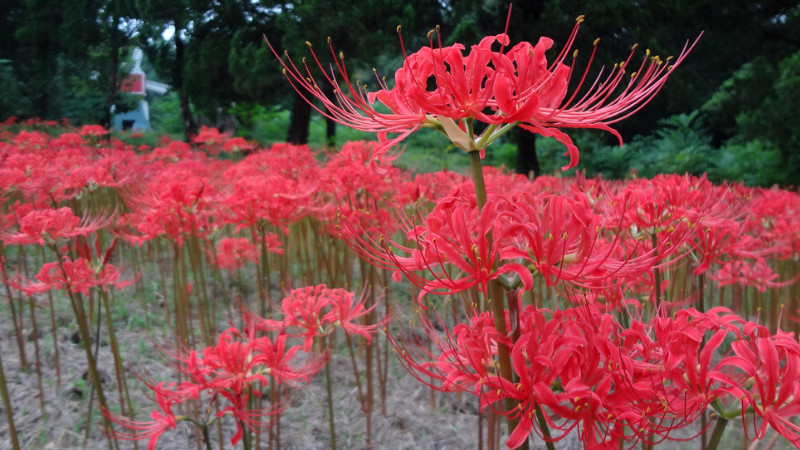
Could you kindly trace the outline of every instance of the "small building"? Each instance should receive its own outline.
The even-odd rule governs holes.
[[[143,53],[140,48],[134,48],[132,55],[134,66],[129,75],[124,78],[120,84],[120,90],[122,91],[140,96],[136,109],[127,112],[114,115],[111,122],[111,129],[125,131],[149,131],[151,128],[149,112],[149,107],[146,98],[148,92],[163,94],[169,90],[169,86],[163,83],[147,80],[145,74],[141,68]]]

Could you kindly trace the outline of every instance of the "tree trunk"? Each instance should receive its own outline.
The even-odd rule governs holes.
[[[185,133],[186,142],[191,142],[191,137],[197,133],[197,126],[191,112],[188,98],[185,92],[182,72],[184,64],[184,44],[180,36],[183,29],[177,21],[172,21],[175,25],[174,39],[176,52],[175,55],[175,64],[173,68],[172,78],[174,82],[174,88],[179,98],[181,112]]]
[[[330,149],[336,148],[336,122],[330,119],[331,118],[326,118],[326,146]]]
[[[308,143],[310,121],[312,109],[310,104],[308,104],[304,98],[298,94],[295,94],[292,108],[290,116],[290,123],[288,133],[286,138],[288,143],[296,145],[303,145]]]
[[[112,22],[113,26],[109,29],[109,42],[110,40],[107,95],[105,109],[101,121],[101,125],[107,129],[111,128],[112,113],[111,108],[115,105],[119,90],[118,79],[119,54],[120,48],[119,41],[116,36],[118,32],[115,27],[117,22],[116,16],[112,16]]]
[[[540,175],[540,167],[536,151],[536,135],[521,128],[517,127],[511,132],[517,146],[517,172],[532,178]]]

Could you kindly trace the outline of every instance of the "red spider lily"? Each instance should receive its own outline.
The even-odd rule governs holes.
[[[329,204],[330,208],[319,208],[317,216],[323,221],[333,224],[337,215],[343,215],[359,222],[357,228],[369,234],[390,234],[397,230],[397,222],[392,216],[390,211],[401,206],[395,197],[397,186],[401,186],[407,181],[402,171],[392,167],[391,163],[396,155],[384,155],[370,162],[376,143],[371,142],[351,142],[344,145],[340,151],[331,155],[321,174],[320,191]],[[338,234],[332,225],[333,234]]]
[[[268,319],[259,323],[266,330],[283,330],[290,335],[304,338],[304,351],[308,352],[312,347],[315,339],[328,334],[331,330],[326,328],[323,320],[330,303],[329,295],[337,290],[329,289],[324,285],[301,288],[292,290],[281,302],[280,315],[284,318],[279,321]]]
[[[588,303],[578,307],[551,311],[530,306],[507,313],[507,327],[519,337],[503,336],[496,331],[490,312],[479,313],[466,309],[467,319],[454,325],[432,323],[428,311],[418,314],[424,332],[438,352],[428,350],[428,344],[409,332],[392,332],[389,336],[403,365],[420,381],[434,388],[449,391],[465,390],[480,396],[482,407],[494,407],[509,397],[518,405],[511,410],[498,409],[498,413],[520,420],[506,443],[511,448],[519,446],[533,430],[542,435],[534,412],[541,410],[551,432],[549,440],[557,441],[576,429],[586,448],[616,448],[621,441],[644,441],[654,443],[673,438],[672,431],[689,426],[713,403],[727,404],[742,401],[744,410],[752,410],[789,439],[796,439],[798,428],[788,422],[788,418],[800,413],[795,380],[800,366],[800,344],[789,334],[769,337],[764,328],[749,324],[725,309],[717,308],[704,313],[691,309],[679,311],[675,318],[659,317],[649,324],[634,320],[629,328],[623,328],[612,314],[602,313],[593,304]],[[497,345],[508,342],[512,349],[513,383],[497,372]],[[731,338],[733,355],[720,353]],[[763,437],[764,423],[755,437]]]
[[[90,261],[82,258],[74,260],[64,257],[61,262],[44,263],[39,273],[35,276],[38,282],[19,280],[13,281],[9,279],[9,284],[29,295],[46,292],[53,289],[62,289],[71,292],[80,292],[87,295],[92,287],[98,286],[104,289],[110,286],[120,289],[131,285],[134,281],[121,279],[120,271],[111,264],[104,264],[98,267],[90,265]]]
[[[368,314],[375,309],[378,303],[366,308],[364,304],[366,300],[366,291],[358,298],[351,292],[341,289],[336,289],[330,294],[329,301],[331,308],[323,318],[333,326],[341,326],[344,331],[349,335],[360,335],[370,342],[372,335],[380,328],[382,328],[389,319],[388,317],[373,325],[359,324],[358,320]]]
[[[339,326],[349,335],[357,334],[370,341],[373,333],[379,328],[383,326],[385,321],[372,325],[360,325],[358,320],[372,311],[376,307],[377,303],[368,308],[364,307],[365,295],[357,299],[354,294],[344,289],[336,288],[329,288],[325,285],[315,285],[292,290],[282,301],[280,310],[283,320],[262,319],[250,316],[258,328],[266,330],[280,330],[290,336],[304,337],[304,351],[308,352],[312,347],[315,339],[326,336]]]
[[[231,444],[235,446],[238,442],[242,440],[245,426],[252,432],[259,433],[270,424],[263,422],[263,418],[280,413],[282,408],[274,406],[268,408],[254,409],[248,405],[250,399],[245,396],[239,396],[233,395],[226,391],[224,391],[219,394],[229,400],[230,404],[218,412],[218,417],[222,417],[229,414],[236,419],[237,431],[231,439]]]
[[[192,142],[199,145],[212,156],[218,155],[221,151],[230,152],[253,149],[253,145],[248,143],[242,137],[231,137],[230,133],[222,133],[216,128],[201,126],[199,133],[192,137]]]
[[[220,202],[228,212],[223,219],[227,223],[236,224],[236,229],[252,227],[260,222],[272,224],[282,228],[284,233],[288,233],[288,225],[301,219],[314,210],[312,199],[318,187],[314,184],[306,183],[302,180],[296,180],[274,172],[269,174],[259,173],[236,179],[232,185],[230,194]]]
[[[252,342],[242,342],[234,340],[234,334],[239,331],[235,329],[229,329],[222,333],[218,339],[216,345],[203,349],[201,358],[191,358],[199,364],[199,368],[195,367],[187,367],[188,372],[195,372],[199,371],[204,374],[205,383],[203,387],[219,392],[228,390],[237,395],[242,395],[244,390],[257,381],[267,385],[265,375],[255,368],[262,363],[261,359],[254,350]]]
[[[232,271],[240,267],[248,261],[255,262],[258,257],[258,250],[254,244],[247,238],[223,238],[217,243],[215,255],[218,266]]]
[[[18,231],[14,233],[6,233],[3,237],[7,245],[53,244],[62,239],[71,239],[78,236],[83,236],[107,227],[113,219],[112,215],[91,218],[87,216],[82,219],[77,217],[69,207],[64,207],[57,209],[45,209],[33,210],[18,219]]]
[[[113,414],[107,410],[102,411],[103,415],[113,422],[132,432],[113,430],[112,434],[114,438],[118,439],[135,441],[148,439],[148,450],[154,450],[160,436],[169,429],[175,429],[179,421],[185,420],[186,416],[176,416],[172,411],[173,405],[180,403],[186,399],[175,395],[173,391],[169,389],[163,383],[158,385],[148,385],[155,395],[155,400],[158,408],[151,412],[151,421],[145,422],[131,420],[125,417]]]
[[[241,151],[245,152],[253,150],[255,148],[254,145],[248,142],[242,137],[233,137],[226,141],[223,145],[222,149],[227,152],[231,153]]]
[[[78,133],[82,136],[103,136],[108,135],[109,131],[100,125],[85,125],[81,127]]]
[[[308,383],[313,376],[322,368],[327,361],[327,355],[317,356],[308,356],[304,358],[297,357],[300,348],[299,344],[286,349],[287,333],[279,333],[277,337],[273,340],[265,338],[252,339],[252,346],[259,356],[259,360],[266,368],[266,372],[270,374],[277,384],[286,384],[293,387],[298,387]],[[250,328],[247,333],[254,329]]]
[[[461,194],[441,199],[420,225],[405,224],[407,239],[415,244],[415,249],[384,240],[375,243],[370,237],[363,238],[353,230],[353,225],[348,219],[342,222],[343,234],[352,248],[368,261],[381,268],[397,271],[396,275],[403,274],[413,283],[421,288],[420,298],[427,292],[439,295],[447,295],[463,291],[474,286],[484,293],[488,291],[488,281],[512,273],[516,274],[526,290],[532,286],[532,277],[529,270],[521,264],[503,258],[502,242],[511,236],[511,227],[505,226],[509,209],[513,208],[507,197],[491,196],[478,214],[475,197]],[[434,276],[431,281],[416,271],[424,271]],[[495,237],[491,243],[487,236],[491,233]],[[500,258],[500,264],[494,264]]]
[[[752,286],[761,292],[765,292],[768,288],[773,289],[789,285],[797,281],[797,275],[792,279],[783,282],[777,281],[779,276],[766,262],[763,258],[758,258],[754,260],[736,260],[725,263],[720,269],[710,275],[709,278],[716,281],[721,286],[736,284],[744,286]]]
[[[766,327],[749,323],[743,327],[741,339],[732,343],[731,348],[734,355],[723,359],[719,364],[744,374],[746,382],[741,384],[737,393],[742,406],[742,421],[746,434],[750,439],[763,439],[768,426],[795,445],[800,445],[800,427],[792,422],[791,418],[800,414],[800,388],[797,381],[800,376],[800,345],[793,334],[783,332],[770,336]],[[750,424],[747,416],[750,411],[754,420]],[[762,420],[759,426],[756,421],[756,416]],[[749,431],[754,432],[751,438]]]
[[[253,319],[249,318],[248,329],[244,333],[235,328],[229,328],[220,335],[216,344],[197,351],[165,351],[173,360],[173,367],[189,377],[179,384],[164,384],[146,383],[155,393],[159,409],[152,413],[153,422],[138,422],[110,415],[113,421],[136,432],[132,433],[116,433],[121,439],[135,440],[149,438],[151,447],[164,431],[175,426],[176,421],[188,419],[174,416],[171,411],[172,405],[191,399],[200,399],[202,394],[208,394],[209,408],[217,401],[227,401],[219,411],[218,418],[230,415],[236,419],[237,431],[230,441],[234,445],[242,439],[245,427],[255,432],[261,432],[266,425],[261,419],[267,416],[280,413],[283,407],[280,403],[271,404],[268,408],[252,409],[249,402],[252,396],[261,396],[260,387],[273,382],[279,384],[284,383],[296,387],[307,384],[325,363],[325,357],[309,356],[303,359],[297,357],[300,346],[287,347],[285,333],[280,333],[273,341],[268,337],[256,337]],[[196,418],[193,422],[201,425],[202,419]]]
[[[256,381],[267,385],[269,376],[278,383],[287,383],[293,386],[299,386],[308,382],[322,365],[323,357],[296,358],[301,346],[293,346],[287,349],[285,333],[281,333],[273,340],[267,337],[256,337],[250,332],[242,332],[235,328],[230,328],[220,335],[216,344],[199,351],[165,351],[175,362],[174,367],[191,378],[180,387],[195,396],[200,392],[208,389],[215,392],[228,391],[235,395],[250,395],[249,389]]]
[[[219,129],[205,126],[201,126],[199,133],[191,138],[193,143],[212,147],[222,145],[229,137],[229,135],[220,133]]]
[[[744,228],[755,235],[762,243],[762,247],[770,248],[770,253],[774,253],[781,259],[790,258],[794,255],[800,254],[800,226],[798,222],[800,218],[800,196],[790,191],[774,189],[750,189],[743,193],[743,197],[747,198],[745,224]]]
[[[141,244],[146,241],[159,237],[164,237],[181,245],[185,236],[194,234],[202,236],[211,231],[213,217],[217,213],[218,195],[213,179],[197,172],[194,165],[174,165],[167,168],[153,178],[146,186],[144,191],[126,198],[132,211],[124,216],[123,220],[135,233],[119,230],[118,233],[132,242]],[[211,170],[208,166],[203,170]]]
[[[584,94],[577,94],[586,78],[595,50],[573,94],[567,93],[575,64],[566,62],[583,18],[581,15],[562,50],[551,63],[543,54],[554,45],[551,39],[543,37],[535,46],[527,42],[520,43],[504,53],[510,41],[506,33],[486,37],[465,56],[461,44],[443,47],[440,35],[438,47],[432,44],[406,56],[403,65],[395,74],[395,86],[390,89],[378,78],[379,90],[371,92],[359,84],[354,85],[348,76],[343,54],[337,55],[329,41],[335,68],[328,73],[309,43],[312,59],[321,71],[326,82],[333,86],[336,99],[330,99],[316,81],[304,59],[302,68],[288,58],[282,62],[286,76],[296,91],[324,116],[355,129],[378,133],[382,146],[375,151],[377,155],[421,127],[436,127],[459,147],[467,151],[478,151],[505,132],[495,127],[501,124],[519,125],[529,131],[555,138],[567,146],[571,162],[564,169],[574,167],[578,161],[578,151],[571,139],[558,128],[599,128],[619,135],[609,125],[628,117],[643,107],[661,89],[673,68],[681,63],[692,48],[688,43],[671,65],[656,56],[651,57],[648,49],[642,63],[626,77],[634,52],[605,75],[601,73]],[[473,118],[492,125],[477,139],[460,119]],[[383,113],[373,106],[377,101],[391,112]],[[322,103],[322,108],[314,106],[313,99]],[[387,138],[388,133],[399,134],[393,139]],[[430,79],[434,80],[432,88],[427,84]],[[281,58],[268,42],[276,57]],[[498,43],[501,50],[492,50]]]

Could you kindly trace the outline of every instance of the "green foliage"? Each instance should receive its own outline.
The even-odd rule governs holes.
[[[711,135],[702,124],[698,112],[669,117],[660,122],[661,127],[652,134],[639,136],[622,146],[605,144],[600,135],[586,131],[573,133],[573,139],[580,150],[581,160],[578,168],[591,176],[600,174],[609,179],[623,179],[635,173],[643,177],[652,177],[661,173],[669,173],[701,175],[707,173],[710,180],[717,182],[728,181],[741,182],[750,186],[769,186],[775,184],[787,184],[791,182],[792,170],[783,164],[780,150],[770,141],[755,139],[741,143],[730,142],[718,148],[711,145]],[[544,173],[559,173],[561,165],[567,162],[567,158],[559,153],[563,153],[565,147],[553,139],[537,139],[537,146]]]
[[[761,56],[745,64],[732,75],[703,107],[709,123],[713,125],[720,139],[725,139],[736,154],[753,154],[772,158],[776,150],[780,159],[777,163],[785,174],[781,176],[765,175],[762,180],[795,184],[800,182],[800,129],[797,125],[797,118],[800,114],[800,104],[797,100],[800,96],[800,51],[776,62]]]
[[[3,90],[3,95],[0,95],[0,120],[7,117],[21,115],[29,106],[25,98],[21,94],[21,84],[16,75],[10,60],[0,59],[0,84]]]
[[[742,111],[736,121],[741,125],[743,137],[762,137],[770,140],[786,155],[800,151],[800,128],[797,124],[800,113],[800,66],[800,50],[779,62],[775,80],[771,85],[771,91],[763,99],[760,105],[754,111]]]
[[[162,135],[167,135],[174,139],[180,139],[183,134],[183,124],[181,116],[178,96],[173,92],[168,92],[167,95],[151,97],[149,102],[150,112],[150,116],[153,132],[156,138]]]
[[[772,143],[755,139],[742,144],[729,144],[718,150],[707,173],[711,181],[720,182],[725,180],[742,182],[746,185],[753,186],[770,186],[776,184],[787,184],[791,175],[782,164],[782,157],[780,152]]]

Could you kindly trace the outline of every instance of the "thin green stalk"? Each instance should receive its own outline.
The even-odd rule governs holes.
[[[705,294],[705,278],[703,273],[698,276],[698,309],[702,314],[705,310],[705,304],[704,300]],[[701,439],[701,450],[708,450],[707,443],[707,422],[706,411],[704,410],[701,414],[701,424],[702,432],[700,437]],[[706,338],[703,334],[701,346],[701,350],[705,346]]]
[[[86,354],[88,370],[91,381],[96,389],[101,410],[106,411],[108,409],[99,374],[95,358],[91,348],[91,341],[89,328],[86,313],[83,304],[83,300],[79,294],[73,293],[70,286],[66,286],[65,291],[67,292],[76,320],[83,345]],[[104,426],[107,429],[106,436],[109,448],[117,448],[116,440],[111,440],[113,425],[106,415],[102,413]],[[63,265],[63,259],[57,246],[53,244],[52,249],[57,256],[60,270],[64,279],[69,279]],[[90,421],[87,421],[87,426],[90,426]]]
[[[48,303],[50,310],[50,318],[51,334],[53,341],[53,350],[54,354],[53,357],[56,374],[56,383],[59,388],[61,385],[61,378],[60,361],[57,326],[56,322],[54,302],[52,291],[47,291]]]
[[[495,279],[489,281],[489,297],[488,302],[493,314],[495,328],[500,335],[504,336],[508,334],[506,328],[503,288],[499,281]],[[487,202],[487,197],[480,156],[478,152],[469,152],[478,209],[479,214]],[[514,382],[514,378],[510,358],[510,350],[506,344],[498,342],[498,361],[501,376],[510,382]],[[512,411],[516,406],[513,398],[508,397],[503,400],[505,411]],[[509,417],[507,421],[508,432],[512,433],[519,423],[519,419],[513,419]],[[493,242],[493,235],[489,232],[486,237],[491,249]],[[523,450],[528,450],[528,441],[527,438],[519,448]],[[547,450],[554,450],[552,443],[546,440]]]
[[[199,241],[195,230],[193,229],[192,234],[188,240],[188,248],[190,263],[193,275],[195,289],[199,289],[200,293],[200,301],[197,307],[198,313],[198,320],[204,345],[208,346],[212,345],[215,332],[213,328],[213,320],[211,317],[205,277]]]
[[[365,407],[365,398],[364,398],[362,385],[360,379],[360,375],[355,358],[355,352],[353,347],[352,342],[351,336],[347,333],[345,333],[347,343],[356,384],[357,388],[358,398],[363,410]]]
[[[53,359],[56,372],[57,386],[61,387],[61,379],[60,362],[57,327],[55,316],[55,309],[54,305],[53,294],[51,290],[47,290],[48,304],[50,311],[50,318],[51,334],[53,341],[53,347],[54,355]],[[40,253],[43,261],[45,258],[45,247],[40,247],[41,252]]]
[[[249,430],[245,424],[240,421],[239,425],[244,431],[242,438],[242,442],[243,450],[252,450],[252,436]]]
[[[2,363],[2,358],[0,358],[0,394],[2,397],[3,403],[6,413],[10,438],[13,450],[20,450],[20,446],[18,440],[13,417],[13,411],[9,395],[6,384],[6,380]]]
[[[328,413],[328,418],[329,430],[331,438],[331,450],[337,450],[337,442],[336,438],[334,414],[333,407],[332,385],[330,365],[332,361],[328,361],[325,366],[326,389],[327,393]]]
[[[35,362],[35,366],[37,378],[37,384],[39,391],[39,402],[40,410],[43,416],[46,415],[44,403],[44,393],[42,381],[41,363],[39,341],[39,331],[36,322],[36,313],[35,311],[36,307],[35,300],[33,296],[28,297],[29,302],[30,316],[34,346]]]
[[[208,428],[208,425],[204,425],[200,428],[202,429],[202,434],[205,442],[206,450],[212,450]]]
[[[386,402],[387,387],[389,352],[389,339],[383,339],[383,361],[382,366],[379,362],[379,376],[381,403],[381,412],[384,417],[387,413]],[[384,317],[390,317],[391,310],[390,303],[390,292],[388,280],[388,271],[383,270],[382,273],[382,286],[384,294]]]
[[[658,311],[660,305],[661,299],[661,274],[659,268],[655,267],[654,269],[654,283],[655,293],[654,302],[655,310]],[[657,237],[657,233],[654,232],[651,236],[653,248],[656,249],[658,244]]]
[[[119,397],[122,414],[126,414],[126,409],[128,417],[132,420],[134,419],[134,412],[127,385],[127,378],[124,373],[124,369],[113,322],[108,293],[101,289],[97,289],[101,297],[102,305],[106,312],[106,325],[108,333],[110,346],[113,356]],[[138,449],[137,441],[134,440],[134,444]]]
[[[101,317],[102,313],[99,303],[98,305],[97,318],[95,334],[94,356],[94,360],[97,361],[99,350],[100,339]],[[92,384],[90,388],[90,393],[87,417],[91,420],[93,409],[94,384]],[[90,427],[87,426],[84,438],[83,446],[86,447],[88,442]],[[91,291],[90,290],[89,296],[91,305],[93,298]],[[91,320],[92,313],[90,309],[90,315],[89,320]]]
[[[17,314],[13,295],[12,295],[6,275],[5,270],[3,270],[4,283],[9,306],[12,316],[12,320],[14,323],[14,328],[19,352],[21,369],[25,372],[29,366],[26,355],[23,335],[20,322],[22,321],[22,311],[20,311],[20,315],[18,318]]]
[[[725,428],[729,420],[717,415],[717,420],[707,447],[708,450],[717,450],[723,436]]]

